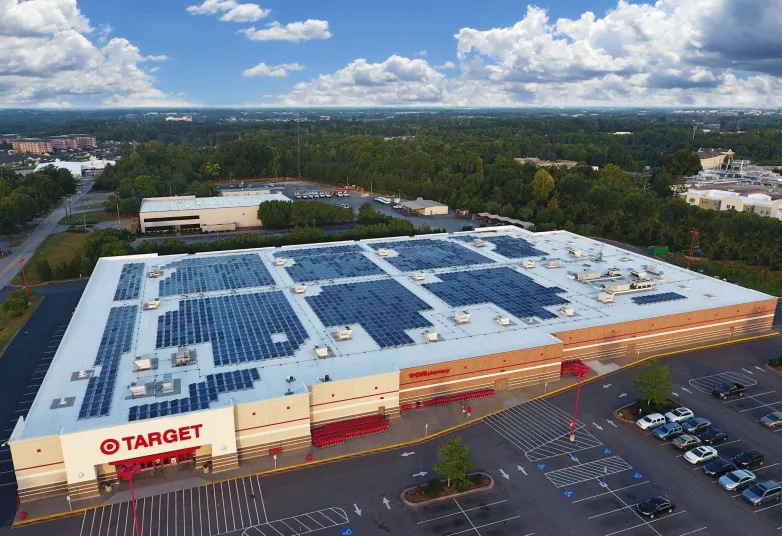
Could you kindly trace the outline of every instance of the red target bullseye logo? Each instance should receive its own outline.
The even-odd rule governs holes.
[[[114,439],[106,439],[101,443],[100,448],[101,452],[106,455],[111,455],[116,453],[119,449],[120,445],[118,441]]]

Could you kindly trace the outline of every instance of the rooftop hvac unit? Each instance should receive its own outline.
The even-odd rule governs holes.
[[[146,394],[146,386],[143,384],[130,383],[129,389],[132,397],[142,396]]]
[[[168,381],[164,381],[160,383],[160,387],[163,392],[170,392],[174,390],[174,386],[173,381],[169,380]]]
[[[291,383],[295,381],[296,380],[294,376],[291,375],[287,377],[286,380],[287,383]]]
[[[350,339],[352,334],[352,330],[349,326],[345,326],[345,327],[338,330],[338,339],[341,341],[348,340]]]
[[[616,281],[603,285],[603,289],[609,292],[613,293],[620,292],[624,292],[630,290],[631,287],[629,282],[623,281]]]
[[[190,350],[181,350],[177,353],[175,361],[176,366],[183,366],[189,364],[191,360]]]
[[[385,248],[382,248],[377,250],[377,254],[381,257],[387,257],[389,253],[389,250]]]
[[[569,247],[567,250],[569,255],[574,256],[572,257],[580,258],[582,254],[581,250],[576,248]]]
[[[160,304],[160,300],[156,299],[154,300],[150,300],[144,303],[143,309],[146,310],[154,310],[158,309]]]
[[[597,279],[599,279],[601,276],[600,272],[594,272],[584,271],[576,274],[576,279],[579,281],[587,281]]]
[[[329,356],[329,348],[326,346],[315,346],[314,349],[317,357],[320,358],[325,358]]]
[[[560,312],[567,316],[573,316],[575,312],[573,307],[562,306],[561,308],[560,306]]]
[[[280,258],[276,258],[275,261],[276,266],[284,266],[286,263],[287,259],[284,257],[278,257]]]
[[[413,275],[413,279],[416,281],[422,281],[425,279],[425,275],[426,274],[418,272],[420,273],[416,273]]]
[[[646,277],[646,272],[642,270],[638,269],[633,269],[630,271],[630,275],[638,279],[645,279]]]
[[[506,316],[498,316],[494,319],[502,326],[509,326],[510,324],[510,318]]]
[[[652,281],[646,280],[639,280],[631,283],[631,288],[635,290],[651,289],[653,285]]]
[[[620,269],[616,268],[610,268],[606,270],[606,276],[611,277],[618,277],[622,275],[622,271]]]
[[[427,331],[429,332],[424,332],[424,335],[428,342],[437,342],[439,337],[437,332],[431,331]]]
[[[522,261],[522,266],[527,269],[531,269],[535,267],[535,261],[531,259],[526,259]]]
[[[462,311],[464,312],[459,312],[455,314],[455,321],[459,324],[465,324],[469,322],[471,314],[466,312]]]
[[[82,371],[78,371],[77,375],[79,379],[81,379],[89,377],[90,374],[89,371],[84,371],[83,369]]]
[[[545,266],[548,268],[558,268],[560,265],[560,259],[556,258],[550,258],[545,260]]]
[[[306,292],[307,286],[306,284],[296,284],[294,287],[294,293],[297,294],[302,294]]]
[[[597,299],[603,303],[612,303],[614,300],[614,294],[607,292],[600,292]]]
[[[664,273],[659,267],[649,265],[651,266],[647,266],[647,272],[654,275],[659,276],[665,275],[664,274]]]
[[[163,275],[162,271],[157,267],[153,267],[149,270],[148,274],[148,278],[155,278],[159,277]]]
[[[481,239],[479,238],[475,238],[473,241],[473,245],[477,247],[483,247],[485,246],[485,242]]]
[[[134,363],[138,371],[148,370],[152,368],[152,363],[150,358],[144,357],[134,359]]]
[[[66,398],[60,398],[58,402],[58,406],[68,406],[69,404],[69,400]]]

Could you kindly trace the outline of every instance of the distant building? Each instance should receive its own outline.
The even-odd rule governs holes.
[[[581,164],[577,161],[565,160],[553,160],[555,161],[544,160],[534,157],[525,157],[523,158],[514,158],[514,161],[520,164],[532,164],[539,168],[544,167],[553,167],[564,166],[570,169]]]
[[[104,160],[96,159],[94,160],[73,162],[56,160],[52,162],[39,163],[33,171],[39,171],[49,166],[53,166],[59,169],[67,169],[76,178],[82,178],[85,174],[94,176],[103,170],[108,165],[115,165],[116,162],[112,160]]]
[[[50,153],[54,150],[52,144],[50,141],[38,138],[21,138],[16,140],[12,141],[13,149],[19,153],[26,153],[39,154]]]
[[[423,216],[446,215],[448,214],[448,206],[431,200],[426,200],[420,197],[415,200],[401,203],[404,210],[409,213]]]
[[[617,131],[619,132],[615,132],[614,135],[619,136],[625,136],[632,135],[632,132],[624,131]]]
[[[330,115],[322,115],[321,117],[320,115],[320,120],[328,121],[332,118],[331,117]]]
[[[756,213],[761,216],[782,219],[782,199],[773,200],[769,195],[757,193],[744,196],[733,192],[715,189],[710,190],[690,190],[685,193],[680,194],[689,205],[711,210],[731,210]]]
[[[191,122],[192,122],[192,117],[190,116],[176,117],[172,116],[168,116],[164,119],[167,121]]]
[[[22,137],[18,134],[0,134],[0,144],[12,143]]]
[[[63,135],[61,136],[53,136],[49,138],[49,142],[50,141],[54,150],[60,150],[77,149],[78,147],[76,139],[68,135]]]
[[[700,160],[701,166],[704,170],[709,169],[718,169],[727,161],[731,161],[735,153],[731,149],[713,148],[699,148],[696,152]]]
[[[718,123],[714,123],[712,124],[707,124],[706,127],[712,131],[715,132],[720,132],[721,128],[721,125]]]

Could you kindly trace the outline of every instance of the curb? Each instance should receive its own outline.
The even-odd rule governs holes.
[[[766,362],[765,367],[769,369],[775,373],[779,375],[782,375],[782,370],[779,369],[771,366],[767,363]]]
[[[502,412],[507,408],[503,408],[475,418],[471,421],[465,422],[433,433],[423,438],[414,439],[409,441],[332,457],[270,470],[222,479],[199,485],[204,486],[229,481],[248,476],[254,476],[261,477],[341,461],[420,444],[480,422],[486,418]],[[769,333],[717,343],[653,355],[622,366],[615,370],[601,376],[597,375],[591,378],[586,378],[581,381],[582,385],[618,372],[650,360],[690,352],[778,336],[781,333],[773,331]],[[12,529],[44,521],[67,517],[105,506],[107,504],[101,504],[72,511],[64,512],[13,522]],[[577,382],[528,399],[525,403],[553,396],[576,387]]]
[[[41,300],[37,303],[31,306],[32,309],[30,313],[14,335],[3,348],[0,348],[0,359],[6,350],[11,344],[22,330],[41,304],[42,304],[45,299],[45,296],[41,296]]]
[[[630,420],[620,417],[617,413],[621,410],[636,404],[636,402],[633,402],[623,406],[615,409],[613,412],[614,417],[623,422],[630,424],[634,424],[634,421]]]
[[[412,503],[405,499],[406,492],[417,487],[418,486],[407,488],[401,492],[400,497],[402,501],[406,506],[415,508],[420,507],[425,507],[434,503],[440,502],[457,498],[463,496],[490,490],[494,488],[495,484],[495,480],[491,475],[481,472],[470,475],[485,475],[491,480],[488,486],[454,494],[444,497],[435,498],[419,503]]]

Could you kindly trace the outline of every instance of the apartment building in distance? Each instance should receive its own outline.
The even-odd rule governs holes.
[[[72,149],[80,149],[97,147],[97,141],[94,136],[86,134],[69,134],[40,138],[20,138],[9,141],[13,145],[13,149],[20,153],[28,153],[37,154],[50,153],[55,150],[60,151]]]
[[[713,189],[711,190],[690,190],[685,193],[680,194],[689,205],[711,210],[732,210],[755,213],[761,216],[782,219],[782,199],[773,200],[771,196],[760,193],[755,193],[744,196],[734,192]]]
[[[539,168],[544,167],[553,167],[564,166],[569,169],[579,165],[580,162],[568,160],[545,160],[535,157],[527,157],[523,158],[513,158],[519,164],[532,164]]]
[[[38,138],[22,138],[12,141],[13,149],[19,153],[25,154],[26,153],[38,154],[51,153],[53,150],[53,146],[51,141]]]
[[[719,148],[699,148],[696,152],[700,160],[701,166],[704,170],[721,168],[724,163],[731,161],[735,154],[732,150]]]

